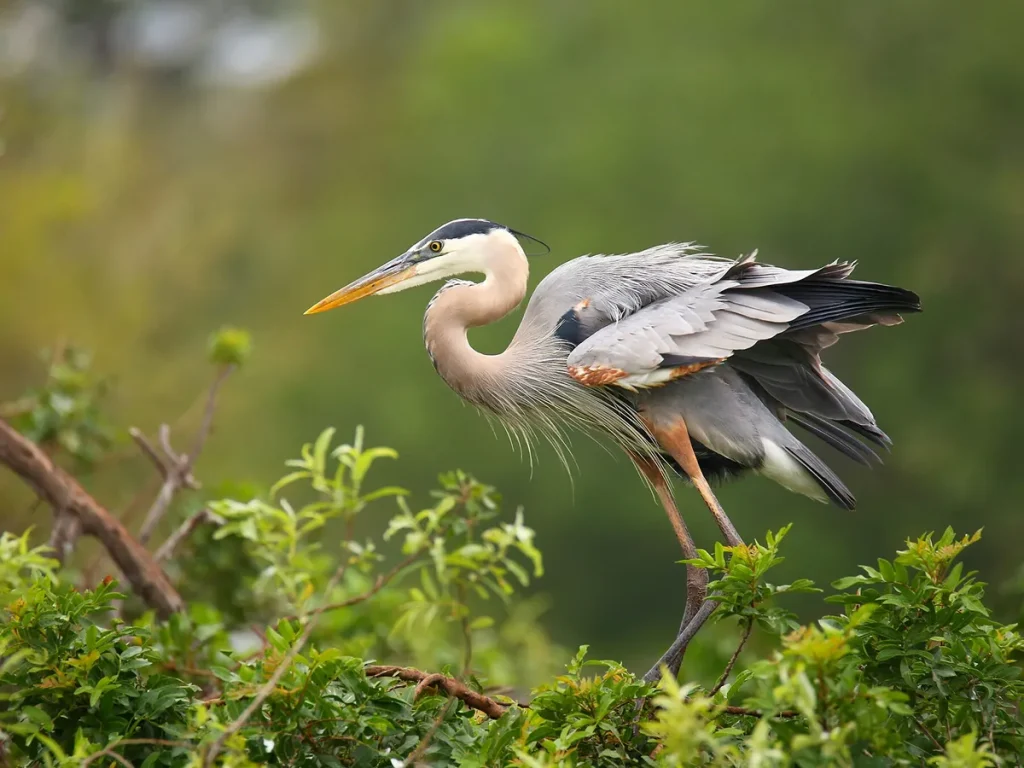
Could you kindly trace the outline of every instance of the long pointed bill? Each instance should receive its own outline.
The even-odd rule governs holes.
[[[415,265],[411,264],[407,254],[403,254],[325,298],[307,310],[304,315],[319,313],[354,302],[362,298],[372,295],[412,277],[416,274]]]

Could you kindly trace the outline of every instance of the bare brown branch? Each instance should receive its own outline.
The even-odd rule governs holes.
[[[122,524],[84,490],[72,477],[59,467],[37,446],[19,433],[4,421],[0,419],[0,461],[18,475],[56,510],[61,510],[78,518],[84,534],[99,539],[134,591],[150,606],[163,616],[182,610],[184,605],[177,592],[153,557],[130,534]]]
[[[220,369],[210,387],[207,395],[203,418],[191,450],[188,454],[190,465],[194,462],[201,452],[211,432],[220,388],[235,369],[235,365],[227,365]]]
[[[366,677],[390,677],[408,682],[417,682],[416,695],[423,693],[421,687],[434,687],[494,719],[498,718],[504,713],[508,706],[471,689],[459,680],[435,673],[430,673],[412,668],[396,666],[369,665],[365,669]]]
[[[54,550],[54,556],[62,565],[67,562],[73,551],[78,538],[81,534],[81,524],[79,519],[76,515],[65,510],[55,510],[54,521],[48,545]]]
[[[140,430],[133,428],[129,430],[131,436],[154,465],[163,479],[163,483],[145,517],[140,529],[139,540],[144,544],[148,542],[156,528],[167,512],[176,494],[183,488],[196,489],[200,487],[192,473],[193,468],[211,432],[219,393],[223,383],[234,370],[236,366],[223,366],[218,372],[208,391],[202,421],[196,435],[192,449],[187,453],[180,454],[172,447],[170,439],[170,427],[166,424],[161,425],[158,432],[159,451]]]
[[[158,562],[162,562],[170,557],[183,540],[190,536],[194,530],[204,523],[223,524],[224,520],[207,508],[203,508],[186,519],[161,545],[154,554],[154,559]]]

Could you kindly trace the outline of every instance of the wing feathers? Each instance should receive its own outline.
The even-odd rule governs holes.
[[[788,270],[755,262],[751,256],[722,268],[721,262],[693,256],[681,260],[700,266],[694,284],[631,310],[621,304],[604,308],[597,299],[588,302],[588,324],[597,327],[569,353],[568,366],[573,375],[592,386],[613,383],[629,387],[658,385],[701,368],[676,364],[678,360],[721,361],[742,353],[746,358],[741,365],[778,400],[797,411],[814,413],[829,419],[846,419],[859,424],[874,424],[869,412],[851,392],[818,368],[817,353],[837,340],[838,335],[878,323],[893,324],[901,320],[899,312],[920,310],[919,298],[909,291],[880,284],[849,280],[854,264],[836,262],[814,270]],[[790,338],[807,353],[795,353],[772,341]],[[673,373],[660,373],[665,368],[680,369]],[[610,375],[596,373],[615,371],[614,382]]]

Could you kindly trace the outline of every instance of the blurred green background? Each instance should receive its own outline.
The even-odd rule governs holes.
[[[534,260],[534,283],[561,261],[583,253],[631,251],[671,240],[695,240],[725,256],[760,248],[760,260],[795,267],[858,259],[858,277],[903,285],[921,293],[926,311],[899,327],[859,334],[829,351],[826,362],[865,399],[896,444],[884,467],[870,472],[824,451],[860,499],[854,514],[823,507],[755,477],[721,490],[722,501],[748,539],[794,521],[784,574],[828,581],[895,550],[905,537],[930,529],[986,530],[969,563],[989,583],[1002,584],[1016,571],[1024,532],[1020,459],[1024,280],[1024,4],[925,1],[676,3],[562,2],[191,0],[28,2],[0,1],[0,401],[15,398],[43,376],[37,351],[61,339],[96,350],[96,370],[111,379],[110,419],[153,432],[161,420],[196,425],[196,401],[211,375],[202,353],[209,331],[228,322],[253,330],[253,362],[228,384],[215,433],[196,471],[209,484],[231,478],[270,483],[301,444],[331,424],[344,436],[363,423],[370,442],[395,446],[402,459],[376,476],[425,494],[441,470],[460,466],[502,489],[508,507],[523,506],[546,556],[547,626],[559,642],[642,667],[671,639],[683,606],[683,574],[670,526],[625,459],[579,438],[573,483],[547,448],[532,467],[437,378],[422,347],[420,321],[430,288],[377,299],[326,315],[303,318],[305,308],[453,217],[481,216],[509,224],[552,243],[553,254]],[[112,509],[123,509],[152,479],[130,447],[86,480]],[[0,514],[5,529],[36,522],[45,538],[50,512],[31,510],[18,480],[0,472]],[[679,490],[699,545],[710,547],[717,531],[694,493]],[[512,336],[516,318],[474,334],[479,349],[496,351]],[[801,607],[816,616],[823,609],[815,596]]]

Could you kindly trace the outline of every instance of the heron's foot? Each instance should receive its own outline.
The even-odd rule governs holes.
[[[717,606],[715,602],[705,600],[692,617],[681,630],[673,643],[657,662],[643,677],[644,681],[648,683],[655,683],[662,678],[662,667],[667,667],[669,672],[674,676],[678,675],[685,652],[690,642],[714,611]]]

